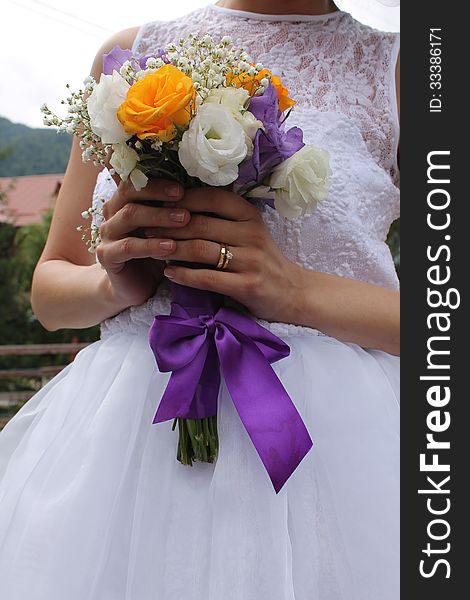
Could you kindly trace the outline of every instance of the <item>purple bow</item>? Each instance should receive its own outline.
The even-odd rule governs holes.
[[[194,316],[179,304],[173,303],[171,316],[156,316],[149,333],[149,340],[160,371],[173,373],[160,403],[153,422],[157,423],[178,417],[196,419],[213,416],[217,413],[217,401],[220,382],[220,366],[238,414],[262,461],[277,493],[281,488],[313,445],[306,428],[291,399],[270,365],[289,355],[290,349],[284,342],[243,314],[230,308],[219,308],[214,314]]]

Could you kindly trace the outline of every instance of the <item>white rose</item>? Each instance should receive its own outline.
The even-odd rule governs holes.
[[[290,219],[313,213],[318,203],[325,199],[328,193],[329,177],[331,173],[329,166],[329,155],[327,151],[311,146],[305,146],[296,153],[274,169],[268,184],[275,192],[275,207],[281,214]]]
[[[224,88],[222,87],[211,90],[204,103],[214,103],[222,105],[229,109],[232,113],[232,115],[243,128],[246,136],[247,152],[247,158],[251,157],[253,150],[253,141],[259,128],[264,130],[264,124],[251,113],[244,108],[250,98],[248,91],[242,88],[236,88],[232,87]]]
[[[91,129],[98,136],[99,136],[104,144],[115,144],[122,143],[128,140],[132,136],[127,134],[117,117],[117,113],[118,109],[125,99],[130,86],[127,82],[117,71],[113,71],[113,75],[108,75],[102,74],[99,82],[94,88],[87,102],[88,112],[90,116]]]
[[[179,160],[189,174],[212,186],[227,186],[238,178],[238,166],[245,158],[247,154],[247,147],[243,128],[233,117],[232,112],[223,105],[210,103],[201,106],[197,114],[190,124],[189,128],[183,135],[179,149]]]
[[[145,174],[136,167],[137,164],[140,159],[136,151],[125,143],[113,145],[113,153],[110,160],[110,164],[120,176],[123,181],[125,181],[130,177],[135,189],[139,191],[146,186],[148,179]]]

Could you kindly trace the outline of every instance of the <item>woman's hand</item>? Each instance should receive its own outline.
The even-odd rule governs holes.
[[[151,180],[143,190],[137,193],[130,182],[120,182],[114,196],[102,206],[105,220],[100,229],[101,241],[97,249],[97,259],[107,272],[114,299],[123,306],[139,305],[154,294],[162,277],[165,264],[164,259],[174,251],[174,243],[165,238],[165,230],[176,231],[189,223],[191,217],[188,209],[181,209],[175,206],[183,196],[184,190],[178,183],[165,180]],[[136,230],[149,226],[158,227],[162,234],[161,239],[143,239],[136,236]],[[158,207],[138,204],[142,201],[158,201],[168,202],[167,206]]]
[[[214,188],[188,189],[178,206],[192,212],[191,220],[182,227],[166,229],[159,227],[145,229],[146,235],[159,239],[165,236],[172,247],[165,256],[171,260],[207,264],[208,268],[194,269],[175,265],[165,268],[165,275],[177,283],[200,289],[218,292],[231,297],[245,306],[257,317],[272,321],[289,319],[293,300],[300,283],[301,269],[282,255],[263,222],[259,209],[236,194]],[[227,243],[234,256],[224,271],[214,269],[219,260],[221,243]],[[215,216],[198,214],[208,212]]]
[[[166,257],[172,260],[207,264],[209,268],[193,269],[177,265],[168,266],[163,273],[174,282],[192,287],[221,293],[233,298],[245,306],[258,318],[307,326],[343,341],[355,343],[366,348],[380,349],[393,354],[399,354],[399,292],[360,281],[302,268],[282,255],[264,224],[259,210],[236,194],[210,187],[187,191],[178,206],[193,213],[189,222],[181,228],[146,228],[146,234],[158,239],[167,237],[172,246]],[[225,271],[214,270],[220,258],[220,243],[228,244],[233,255]],[[201,212],[211,212],[216,216],[203,216]]]

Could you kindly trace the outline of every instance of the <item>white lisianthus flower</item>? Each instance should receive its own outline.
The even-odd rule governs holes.
[[[191,122],[189,128],[183,135],[179,149],[179,160],[190,176],[198,177],[203,182],[213,186],[224,186],[230,184],[238,178],[238,166],[245,158],[247,154],[247,148],[244,129],[233,117],[232,112],[226,107],[219,104],[210,103],[201,105],[197,114]]]
[[[246,134],[247,153],[247,157],[250,158],[253,151],[253,141],[259,128],[264,130],[264,124],[245,108],[250,98],[248,91],[242,88],[235,88],[233,87],[212,89],[205,101],[207,103],[215,103],[226,107],[232,112],[232,116],[239,122]]]
[[[102,74],[99,82],[94,88],[87,102],[87,106],[90,119],[91,128],[94,133],[101,138],[102,144],[115,144],[122,143],[128,140],[132,136],[127,134],[117,117],[117,110],[124,101],[131,85],[116,71],[111,75]]]
[[[328,193],[329,179],[331,172],[329,165],[329,153],[324,150],[310,145],[304,147],[274,169],[269,181],[269,186],[275,191],[275,208],[284,216],[290,219],[313,213],[317,207],[318,203],[325,199]]]
[[[111,165],[119,175],[123,181],[127,180],[130,174],[136,166],[139,160],[139,156],[135,150],[124,143],[123,143],[113,145],[113,153],[110,162]]]
[[[259,120],[249,111],[245,111],[244,114],[240,113],[235,117],[242,127],[244,131],[246,136],[247,152],[247,157],[251,158],[253,151],[253,141],[259,129],[265,130],[263,123]]]
[[[245,194],[244,196],[248,198],[261,198],[270,200],[275,201],[275,192],[268,186],[261,185],[254,188]]]
[[[148,178],[140,169],[136,168],[130,173],[130,179],[136,191],[140,191],[142,189],[148,184]]]
[[[205,102],[220,104],[228,108],[234,113],[242,111],[250,98],[248,91],[242,88],[228,87],[222,87],[211,90]]]
[[[146,186],[148,179],[146,175],[136,167],[139,160],[139,156],[135,150],[124,143],[113,145],[113,153],[109,163],[124,182],[130,177],[136,191],[139,191]]]

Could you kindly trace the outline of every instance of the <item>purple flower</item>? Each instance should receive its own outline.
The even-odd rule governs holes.
[[[171,62],[168,58],[165,51],[161,49],[158,49],[157,52],[157,57],[167,64],[168,64]]]
[[[278,93],[271,83],[263,95],[252,98],[249,107],[249,111],[264,124],[265,131],[259,129],[253,141],[253,154],[251,158],[243,163],[239,169],[239,175],[234,188],[239,194],[259,184],[272,172],[273,168],[294,154],[304,146],[302,130],[296,126],[285,132],[281,120],[283,116],[279,109]]]
[[[103,73],[107,75],[111,75],[115,69],[118,73],[122,65],[127,61],[131,61],[133,57],[132,51],[128,49],[122,49],[118,44],[108,53],[103,55]],[[150,55],[139,57],[138,61],[141,69],[146,68],[146,62]]]

